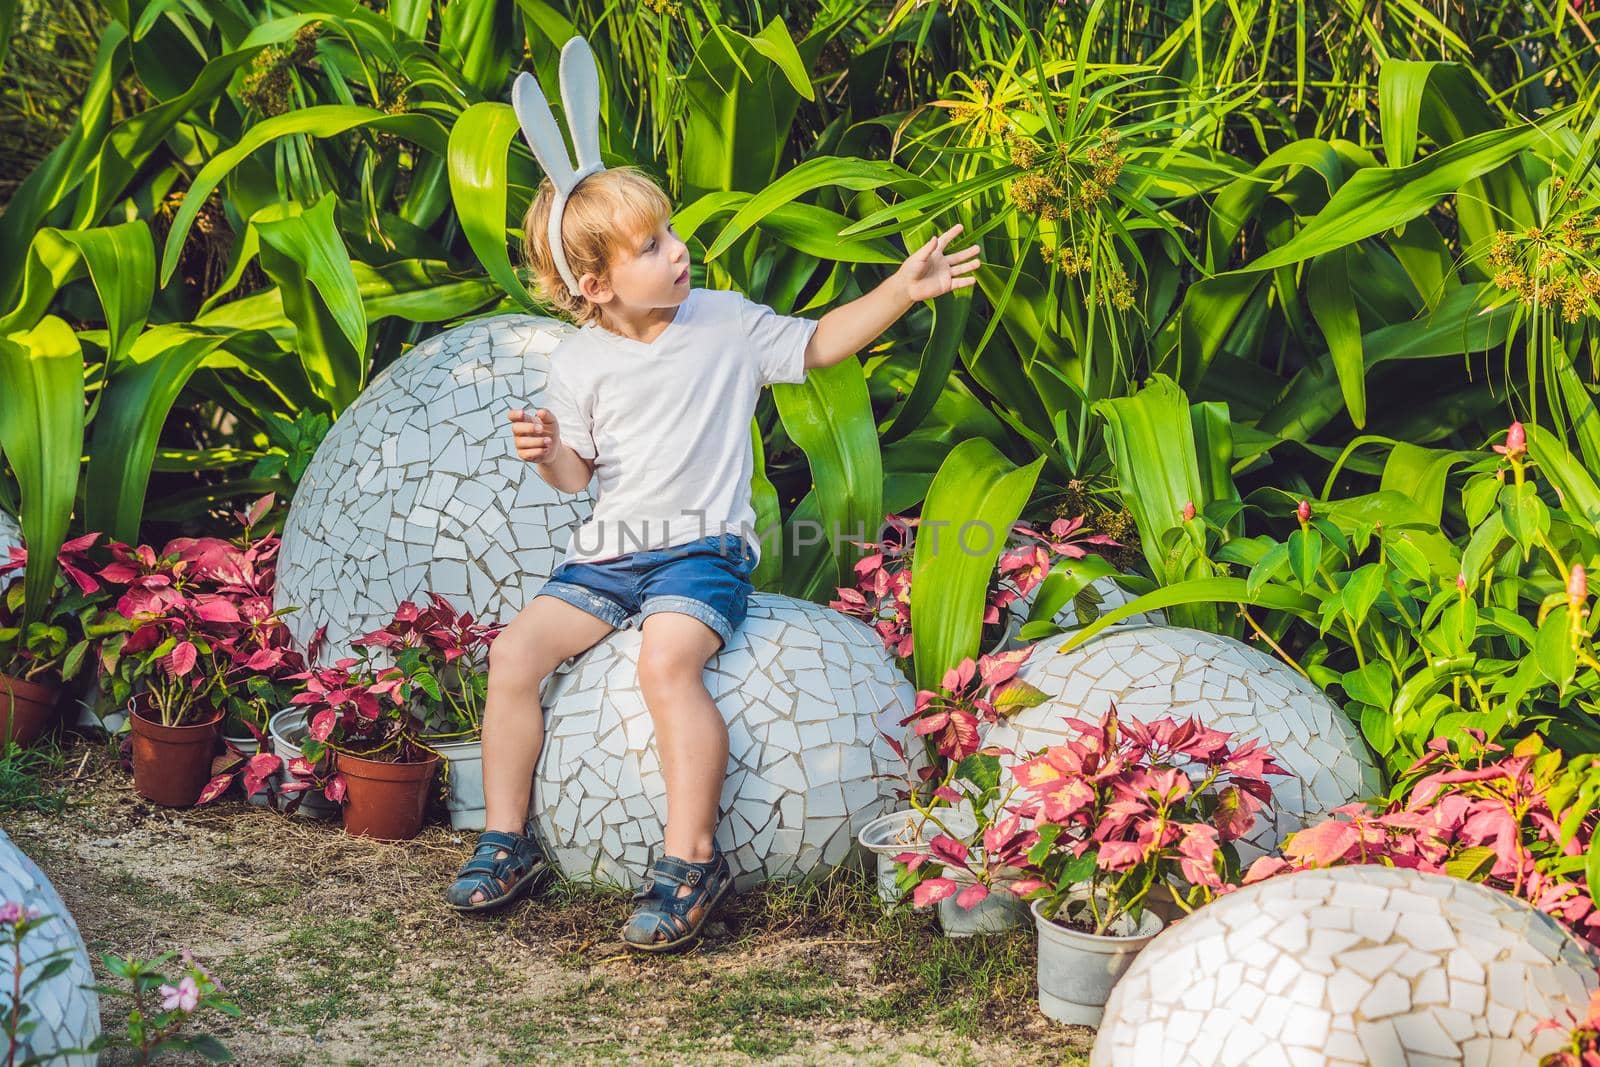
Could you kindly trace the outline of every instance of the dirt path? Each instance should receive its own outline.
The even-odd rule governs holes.
[[[202,811],[173,811],[146,804],[103,748],[90,743],[69,752],[63,779],[71,803],[63,814],[6,814],[4,827],[50,876],[80,925],[101,978],[100,953],[147,955],[186,946],[224,983],[245,1012],[239,1021],[216,1016],[209,1026],[245,1064],[628,1063],[1083,1064],[1091,1038],[1088,1030],[1056,1026],[1039,1014],[1033,1000],[1033,931],[962,940],[943,938],[929,914],[880,915],[864,877],[853,873],[809,890],[769,889],[739,897],[696,950],[680,958],[642,959],[624,954],[616,932],[629,911],[626,895],[565,886],[500,918],[481,922],[458,917],[442,902],[442,891],[474,839],[435,824],[410,844],[390,845],[348,837],[337,826],[284,817],[230,798]],[[103,998],[106,1028],[122,1026],[129,1001]]]

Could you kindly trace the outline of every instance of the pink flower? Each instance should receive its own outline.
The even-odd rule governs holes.
[[[198,1004],[200,993],[196,980],[191,976],[185,976],[176,987],[164,984],[160,986],[159,991],[163,998],[162,1011],[168,1011],[179,1009],[186,1014],[193,1012]]]
[[[1302,524],[1308,522],[1312,516],[1312,508],[1308,500],[1301,500],[1297,506],[1296,511],[1297,518]]]
[[[1182,515],[1184,521],[1191,521],[1196,517],[1197,511],[1194,503],[1190,501],[1183,506]]]
[[[1569,574],[1567,585],[1567,596],[1572,603],[1580,603],[1587,599],[1587,579],[1585,567],[1580,563],[1574,563]]]
[[[20,902],[12,901],[0,902],[0,924],[17,925],[26,920],[33,920],[39,918],[41,912],[35,907],[24,908]]]
[[[1509,458],[1519,456],[1526,452],[1526,432],[1520,421],[1514,421],[1508,428],[1505,445],[1496,445],[1492,447],[1495,452],[1505,455]]]

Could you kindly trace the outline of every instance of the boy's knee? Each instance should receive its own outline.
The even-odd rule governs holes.
[[[491,683],[512,682],[525,684],[531,681],[541,681],[553,671],[555,665],[547,663],[540,655],[538,642],[520,634],[513,634],[508,628],[490,646],[488,657],[488,678]]]

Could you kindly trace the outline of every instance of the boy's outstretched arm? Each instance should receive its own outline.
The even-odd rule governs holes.
[[[919,301],[933,299],[959,288],[971,287],[977,280],[969,275],[980,266],[979,246],[973,245],[946,256],[945,246],[961,232],[961,223],[935,237],[907,258],[896,273],[866,294],[825,314],[819,321],[805,352],[805,369],[831,366],[851,357],[875,340],[885,329]]]

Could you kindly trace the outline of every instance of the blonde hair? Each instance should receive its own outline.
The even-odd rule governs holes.
[[[580,281],[586,272],[604,277],[616,252],[630,239],[650,233],[671,217],[672,202],[650,176],[633,165],[604,169],[583,179],[569,197],[560,219],[563,247],[572,276]],[[581,325],[599,319],[599,307],[568,288],[557,269],[548,242],[548,219],[557,189],[547,176],[541,183],[523,221],[525,259],[532,270],[539,297]]]

